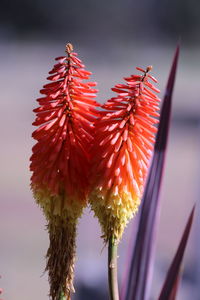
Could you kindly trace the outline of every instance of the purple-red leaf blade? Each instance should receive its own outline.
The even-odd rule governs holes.
[[[168,136],[171,112],[172,95],[175,81],[179,52],[179,45],[176,50],[170,73],[162,106],[160,118],[160,122],[156,139],[155,149],[143,197],[140,220],[134,249],[130,267],[129,276],[127,284],[125,300],[144,300],[149,298],[149,288],[151,281],[152,253],[155,245],[155,241],[154,237],[155,233],[157,220],[160,208],[159,201],[159,194],[165,158]]]
[[[168,300],[176,300],[176,297],[179,284],[180,278],[180,273],[179,275],[176,279],[173,286],[172,290],[170,294],[170,296]]]
[[[165,299],[171,300],[175,300],[178,281],[180,274],[180,269],[184,254],[190,232],[193,221],[195,207],[194,207],[191,212],[189,217],[183,234],[176,253],[169,269],[163,286],[159,297],[159,300],[167,300]]]

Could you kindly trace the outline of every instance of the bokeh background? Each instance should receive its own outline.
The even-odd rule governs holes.
[[[34,202],[29,187],[29,159],[33,142],[31,136],[34,117],[32,110],[37,105],[35,99],[39,97],[39,92],[54,62],[54,57],[63,55],[66,43],[71,42],[88,69],[94,73],[92,79],[98,82],[98,101],[103,102],[113,94],[110,89],[114,84],[122,82],[122,77],[135,73],[135,66],[154,65],[153,73],[158,79],[162,98],[177,41],[181,39],[181,53],[174,95],[173,112],[166,167],[161,196],[162,207],[156,245],[156,259],[152,287],[152,299],[156,299],[178,243],[189,213],[194,203],[197,203],[195,220],[184,260],[184,271],[178,299],[185,300],[200,300],[200,232],[199,209],[200,143],[199,139],[200,127],[200,88],[199,79],[200,61],[199,57],[200,49],[200,2],[196,0],[162,0],[145,0],[141,1],[125,0],[96,1],[92,0],[42,0],[1,0],[0,21],[0,87],[1,103],[0,134],[1,138],[0,173],[0,273],[2,277],[0,285],[4,290],[4,300],[25,300],[48,299],[48,284],[47,275],[42,273],[45,267],[45,253],[48,246],[48,236],[45,230],[45,221],[41,211]],[[102,242],[98,223],[88,208],[79,223],[77,242],[76,287],[77,292],[74,299],[107,299],[107,275],[106,266],[107,254]],[[127,228],[120,246],[119,257],[119,274],[121,283],[128,264],[127,256],[130,250],[132,237],[135,233],[135,225],[132,221]]]

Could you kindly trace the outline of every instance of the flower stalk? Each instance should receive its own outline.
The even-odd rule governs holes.
[[[118,278],[117,273],[117,259],[118,241],[116,240],[114,236],[111,236],[109,240],[108,247],[108,274],[109,292],[110,300],[119,300]]]
[[[61,292],[60,300],[68,300],[68,297],[67,299],[63,292]]]

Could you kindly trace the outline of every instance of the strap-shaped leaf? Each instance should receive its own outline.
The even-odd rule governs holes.
[[[174,300],[176,299],[176,295],[180,273],[180,269],[184,254],[187,243],[189,236],[193,220],[195,207],[194,207],[191,212],[189,217],[183,234],[176,253],[169,269],[162,289],[159,298],[159,300]]]
[[[170,73],[162,106],[159,126],[156,140],[155,149],[148,177],[144,194],[138,231],[137,235],[131,263],[126,295],[125,300],[142,300],[149,299],[149,288],[151,281],[152,254],[155,244],[155,233],[158,216],[160,208],[159,199],[159,195],[167,145],[171,111],[172,95],[175,81],[177,65],[179,54],[179,45],[176,50]]]

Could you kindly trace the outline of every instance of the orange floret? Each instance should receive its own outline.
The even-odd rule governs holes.
[[[112,90],[117,93],[117,96],[110,99],[102,106],[103,110],[100,115],[95,124],[95,142],[93,148],[93,155],[94,159],[91,176],[91,183],[90,200],[92,208],[99,219],[106,242],[110,237],[114,235],[115,239],[119,240],[127,223],[137,211],[142,195],[147,174],[150,159],[152,154],[154,142],[154,137],[157,130],[156,124],[158,124],[160,99],[153,92],[160,92],[154,85],[149,82],[149,79],[158,82],[149,73],[152,67],[147,67],[146,70],[140,68],[136,68],[144,74],[140,75],[132,75],[126,79],[126,84],[117,84]]]

